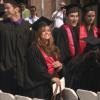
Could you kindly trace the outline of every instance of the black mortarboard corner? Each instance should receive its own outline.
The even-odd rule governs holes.
[[[8,0],[4,3],[9,3],[13,5],[18,5],[16,1],[14,0]]]
[[[85,5],[84,5],[82,9],[83,11],[83,13],[87,13],[89,11],[96,11],[97,7],[97,4],[95,3],[90,3]]]
[[[52,21],[47,18],[43,16],[41,17],[37,20],[37,21],[32,24],[32,26],[33,30],[37,31],[39,28],[45,25],[49,25],[52,24]]]
[[[78,12],[76,11],[80,12],[81,8],[81,5],[79,4],[70,4],[70,5],[63,7],[67,10],[66,11],[67,16],[69,13]]]
[[[96,38],[92,36],[88,36],[87,38],[81,39],[88,43],[91,49],[98,48],[96,47],[100,47],[100,38]]]
[[[4,4],[0,4],[0,15],[3,15],[5,11],[4,8]]]

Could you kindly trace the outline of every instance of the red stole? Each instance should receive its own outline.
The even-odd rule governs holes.
[[[66,24],[63,25],[67,33],[69,45],[70,53],[70,54],[73,58],[75,55],[75,50],[74,43],[71,31],[68,25]]]
[[[86,42],[82,40],[82,39],[87,37],[88,35],[88,34],[84,25],[80,25],[79,33],[80,31],[79,36],[79,54],[82,54],[83,53],[85,48],[86,48]],[[71,31],[68,25],[66,24],[63,25],[67,33],[69,45],[70,53],[70,54],[73,58],[75,55],[75,50],[74,43]],[[97,32],[98,34],[98,30],[94,25],[93,29],[94,37],[96,37],[97,39],[98,35]]]
[[[82,40],[82,39],[87,37],[88,35],[87,31],[84,25],[82,23],[80,26],[79,33],[80,31],[79,40],[79,53],[82,54],[83,53],[85,48],[86,48],[87,45],[85,41]],[[97,30],[96,26],[93,27],[93,31],[94,37],[96,37],[97,39],[98,35],[97,32],[98,34],[98,28]]]
[[[48,56],[43,50],[44,49],[39,48],[45,60],[48,67],[48,72],[49,74],[53,74],[54,73],[54,69],[53,62],[55,62],[55,61],[52,56]]]

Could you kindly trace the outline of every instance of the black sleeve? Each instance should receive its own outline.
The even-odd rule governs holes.
[[[27,55],[28,61],[28,72],[29,76],[32,80],[36,79],[34,80],[44,81],[42,80],[51,81],[51,77],[49,73],[48,75],[47,66],[45,63],[45,61],[41,55],[41,54],[38,48],[29,48],[28,53],[28,57]]]
[[[58,29],[55,29],[53,32],[53,34],[54,40],[56,45],[60,50],[61,60],[63,63],[67,63],[68,62],[70,58],[69,59],[70,55],[69,52],[69,48],[67,36],[66,34],[67,34],[63,27],[62,27]]]

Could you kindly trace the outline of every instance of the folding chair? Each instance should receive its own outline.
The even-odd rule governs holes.
[[[18,100],[33,100],[30,98],[25,96],[15,95],[15,99]]]
[[[4,91],[0,90],[0,94],[1,93]]]
[[[15,99],[14,95],[9,93],[5,93],[1,91],[0,94],[0,100],[15,100]]]
[[[100,100],[100,92],[98,90],[97,94],[98,100]]]
[[[95,92],[86,90],[79,89],[76,91],[78,96],[79,96],[80,100],[98,100],[97,95]]]
[[[65,88],[63,91],[63,94],[62,92],[64,100],[78,100],[78,97],[76,93],[73,89],[69,88]]]
[[[46,100],[44,99],[34,98],[31,100]]]

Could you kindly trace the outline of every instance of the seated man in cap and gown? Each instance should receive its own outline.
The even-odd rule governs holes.
[[[52,86],[52,82],[55,82],[59,87],[60,85],[60,79],[63,75],[63,70],[62,63],[60,61],[60,55],[58,47],[55,46],[52,36],[51,30],[49,25],[50,25],[52,21],[44,17],[40,17],[32,26],[36,33],[36,36],[35,40],[28,50],[27,57],[28,61],[28,65],[26,69],[27,75],[27,79],[25,81],[25,87],[27,88],[25,92],[24,90],[24,95],[34,98],[38,98],[47,100],[51,100],[52,94],[53,96]]]

